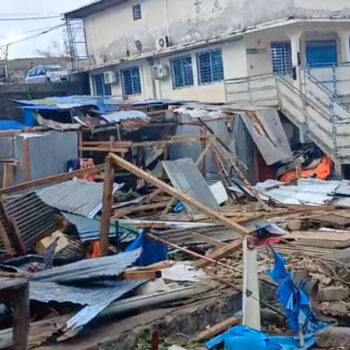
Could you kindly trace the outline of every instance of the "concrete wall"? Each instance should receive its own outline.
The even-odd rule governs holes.
[[[237,41],[208,46],[204,48],[189,51],[150,61],[143,59],[134,62],[124,63],[108,69],[121,72],[120,70],[130,66],[138,66],[140,71],[142,94],[135,96],[129,96],[128,100],[141,100],[153,98],[164,99],[173,99],[196,100],[206,102],[225,102],[225,93],[224,82],[217,82],[210,84],[200,85],[198,81],[197,53],[211,49],[221,48],[222,52],[224,73],[224,79],[229,79],[247,75],[247,63],[245,51],[245,43],[242,39]],[[191,55],[193,72],[194,86],[174,89],[171,74],[166,79],[153,81],[151,74],[151,66],[155,64],[165,64],[170,67],[172,58],[185,55]],[[112,84],[112,95],[123,99],[122,84]],[[90,74],[92,79],[94,74],[100,73],[103,70],[97,70]]]
[[[156,40],[165,35],[169,36],[172,45],[194,42],[218,35],[235,32],[260,23],[264,23],[281,19],[286,20],[290,18],[329,18],[334,15],[350,18],[350,2],[346,0],[248,0],[203,0],[199,1],[189,0],[129,0],[113,7],[95,13],[84,18],[90,65],[102,64],[117,59],[140,55],[142,53],[156,51]],[[142,19],[134,21],[131,7],[136,4],[140,4],[142,11]],[[134,43],[140,41],[143,48],[138,49]]]

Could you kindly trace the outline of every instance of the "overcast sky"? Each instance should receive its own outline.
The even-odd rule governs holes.
[[[0,0],[0,45],[1,45],[34,35],[50,27],[63,23],[60,18],[30,21],[2,21],[1,19],[14,17],[33,16],[50,16],[59,14],[70,11],[93,2],[93,0]],[[63,50],[63,32],[61,27],[52,32],[31,40],[18,44],[10,46],[9,51],[9,59],[38,56],[37,50],[44,50],[54,41],[58,41]]]

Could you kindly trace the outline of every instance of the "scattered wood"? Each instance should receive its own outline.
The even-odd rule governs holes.
[[[0,195],[5,194],[11,194],[28,190],[38,187],[49,185],[70,180],[76,177],[80,177],[84,175],[97,173],[103,171],[104,167],[104,164],[89,168],[81,169],[76,171],[64,173],[57,175],[52,176],[37,180],[31,181],[16,185],[1,189],[0,190]]]
[[[217,261],[232,254],[237,251],[241,249],[242,245],[242,241],[243,240],[239,239],[232,242],[233,243],[226,244],[222,247],[217,249],[206,257],[211,259],[210,260],[206,259],[202,259],[195,263],[196,267],[201,268],[206,266],[213,261]]]
[[[134,165],[122,158],[112,154],[110,154],[111,160],[118,166],[124,169],[129,171],[133,174],[154,185],[170,195],[182,201],[187,204],[192,206],[196,208],[210,216],[210,217],[219,221],[240,234],[244,236],[251,233],[242,226],[223,216],[219,212],[207,207],[201,203],[197,202],[189,196],[179,191],[162,181]]]
[[[161,271],[153,270],[127,270],[122,274],[121,279],[126,280],[139,280],[148,281],[153,280],[159,278],[161,278],[162,274]]]
[[[111,157],[107,156],[105,164],[104,179],[103,195],[102,214],[100,230],[100,256],[107,255],[108,250],[110,221],[111,217],[113,201],[113,193],[114,173],[114,169],[111,162]]]
[[[203,331],[194,337],[193,341],[198,342],[203,342],[217,335],[222,333],[232,327],[240,324],[241,323],[241,319],[233,317],[231,317],[227,319]]]

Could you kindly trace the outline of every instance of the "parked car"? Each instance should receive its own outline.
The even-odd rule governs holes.
[[[57,83],[67,81],[69,77],[69,71],[61,66],[59,65],[45,65],[41,66],[37,66],[32,68],[27,74],[25,81],[27,83],[35,84],[52,83]]]

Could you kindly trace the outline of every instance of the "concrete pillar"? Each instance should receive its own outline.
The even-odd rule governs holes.
[[[349,43],[350,39],[350,31],[342,31],[338,33],[338,34],[340,41],[340,63],[342,64],[346,63],[350,63],[350,47]]]
[[[302,31],[300,30],[295,30],[290,32],[289,36],[291,44],[292,63],[294,74],[295,72],[296,77],[295,77],[297,82],[300,82],[300,75],[301,55],[301,40]]]

